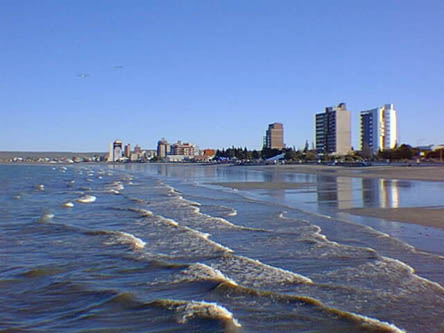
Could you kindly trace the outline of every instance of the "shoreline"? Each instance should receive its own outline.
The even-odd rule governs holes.
[[[303,165],[273,165],[275,166],[251,167],[256,169],[274,171],[286,173],[298,173],[339,177],[394,179],[399,179],[417,181],[444,182],[444,166],[411,167],[395,166],[375,166],[356,168],[333,166]],[[344,209],[338,209],[338,212],[348,213],[349,215],[372,217],[396,222],[413,224],[425,227],[431,227],[444,229],[444,206],[430,206],[425,206],[389,208],[370,207],[356,207]],[[210,185],[216,185],[244,191],[263,190],[272,190],[311,189],[318,187],[320,183],[312,182],[314,183],[268,182],[214,182]]]
[[[432,227],[442,229],[444,229],[444,207],[440,206],[434,207],[411,207],[389,208],[352,208],[339,210],[339,212],[347,213],[352,215],[359,216],[372,217],[391,221],[418,225],[426,227]]]
[[[366,178],[399,179],[426,181],[444,182],[444,166],[394,166],[388,165],[378,166],[356,167],[330,166],[320,165],[274,165],[270,166],[252,166],[252,168],[257,168],[261,170],[268,169],[275,169],[280,171],[319,175],[338,176],[343,177]]]

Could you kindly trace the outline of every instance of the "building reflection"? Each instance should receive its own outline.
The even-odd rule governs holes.
[[[322,207],[332,207],[340,209],[347,209],[353,207],[353,178],[349,177],[342,177],[332,176],[318,175],[317,180],[318,185],[317,190],[318,205]]]
[[[398,208],[400,204],[399,190],[400,184],[398,180],[379,179],[367,178],[362,178],[362,195],[363,207],[391,208]]]

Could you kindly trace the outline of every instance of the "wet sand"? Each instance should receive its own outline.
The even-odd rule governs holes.
[[[292,172],[346,177],[373,178],[417,180],[428,181],[444,181],[444,166],[432,166],[422,167],[414,166],[410,167],[404,166],[381,166],[359,167],[322,166],[318,165],[280,165],[278,166],[263,166],[258,168],[262,169],[267,168],[282,172],[288,173]],[[340,210],[343,212],[355,215],[374,217],[393,221],[416,224],[438,228],[444,228],[444,206],[439,207],[417,207],[395,208],[353,208]],[[228,183],[213,183],[216,185],[242,190],[255,190],[259,189],[270,190],[279,190],[312,188],[318,185],[314,183],[263,182],[232,182]]]
[[[444,166],[379,166],[357,167],[326,166],[322,165],[280,165],[278,166],[267,166],[259,167],[263,170],[264,168],[277,169],[287,172],[315,174],[350,177],[371,178],[400,179],[420,180],[429,181],[444,181]]]
[[[252,190],[261,189],[274,190],[297,189],[306,188],[310,187],[314,187],[317,185],[314,183],[295,183],[281,182],[277,183],[273,182],[225,182],[221,183],[212,183],[212,185],[216,185],[241,190]]]
[[[343,212],[356,215],[380,218],[393,221],[408,223],[410,223],[444,229],[444,207],[407,207],[405,208],[353,208],[340,210]]]

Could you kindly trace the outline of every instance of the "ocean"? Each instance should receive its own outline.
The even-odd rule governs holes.
[[[339,209],[357,206],[378,207],[429,206],[442,204],[444,186],[438,182],[402,181],[298,174],[273,168],[160,164],[95,165],[0,165],[0,289],[0,332],[422,332],[444,332],[444,231],[437,229],[345,214]],[[214,183],[243,181],[313,183],[317,186],[282,190],[277,189],[235,190]]]

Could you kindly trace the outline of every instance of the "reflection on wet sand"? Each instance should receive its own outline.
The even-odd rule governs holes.
[[[399,192],[399,181],[397,180],[378,179],[366,178],[361,179],[362,183],[362,207],[389,208],[395,208],[399,207],[400,203]]]
[[[318,202],[320,207],[335,207],[339,209],[345,209],[353,207],[353,197],[352,193],[353,189],[353,178],[349,177],[344,177],[328,176],[318,175],[317,178],[318,185],[317,188],[317,196]]]

